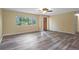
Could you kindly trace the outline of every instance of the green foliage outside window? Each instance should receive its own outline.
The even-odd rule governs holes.
[[[36,19],[37,21],[36,17],[26,17],[20,16],[16,16],[16,24],[19,25],[35,25],[36,23]]]

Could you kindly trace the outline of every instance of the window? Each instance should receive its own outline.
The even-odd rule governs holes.
[[[28,16],[30,17],[24,16],[25,17],[21,16],[16,16],[16,24],[19,25],[35,25],[36,23],[36,19],[37,21],[36,17],[32,16],[33,17]]]

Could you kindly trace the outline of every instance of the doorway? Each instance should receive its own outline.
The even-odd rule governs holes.
[[[74,25],[75,33],[79,33],[79,15],[75,14],[75,18],[74,23],[75,27]]]
[[[43,17],[43,30],[46,31],[47,31],[47,17]]]
[[[77,33],[79,33],[79,16],[75,17],[77,18]]]

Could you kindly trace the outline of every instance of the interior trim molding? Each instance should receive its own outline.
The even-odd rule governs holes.
[[[3,34],[3,36],[8,36],[13,35],[24,34],[30,33],[41,32],[39,31],[35,31],[31,32],[25,32],[13,33],[7,34]]]
[[[57,31],[55,32],[60,32],[70,34],[75,34],[75,32],[67,32],[61,31]],[[50,31],[56,31],[54,30],[47,30]]]

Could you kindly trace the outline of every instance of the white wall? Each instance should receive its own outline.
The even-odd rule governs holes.
[[[61,14],[57,15],[56,15],[49,17],[49,30],[54,31],[56,31],[68,33],[73,33],[71,34],[75,33],[74,24],[75,26],[74,17],[74,12],[68,12],[66,13]]]
[[[36,31],[40,31],[40,26],[38,25],[40,25],[39,21],[40,21],[39,15],[36,15],[27,13],[17,12],[13,11],[3,10],[3,34],[4,36],[8,35],[12,35],[22,33],[32,32]],[[27,26],[29,25],[17,26],[16,23],[16,16],[33,16],[37,18],[37,24],[35,25],[31,25]]]
[[[0,8],[0,43],[2,39],[2,12]]]

